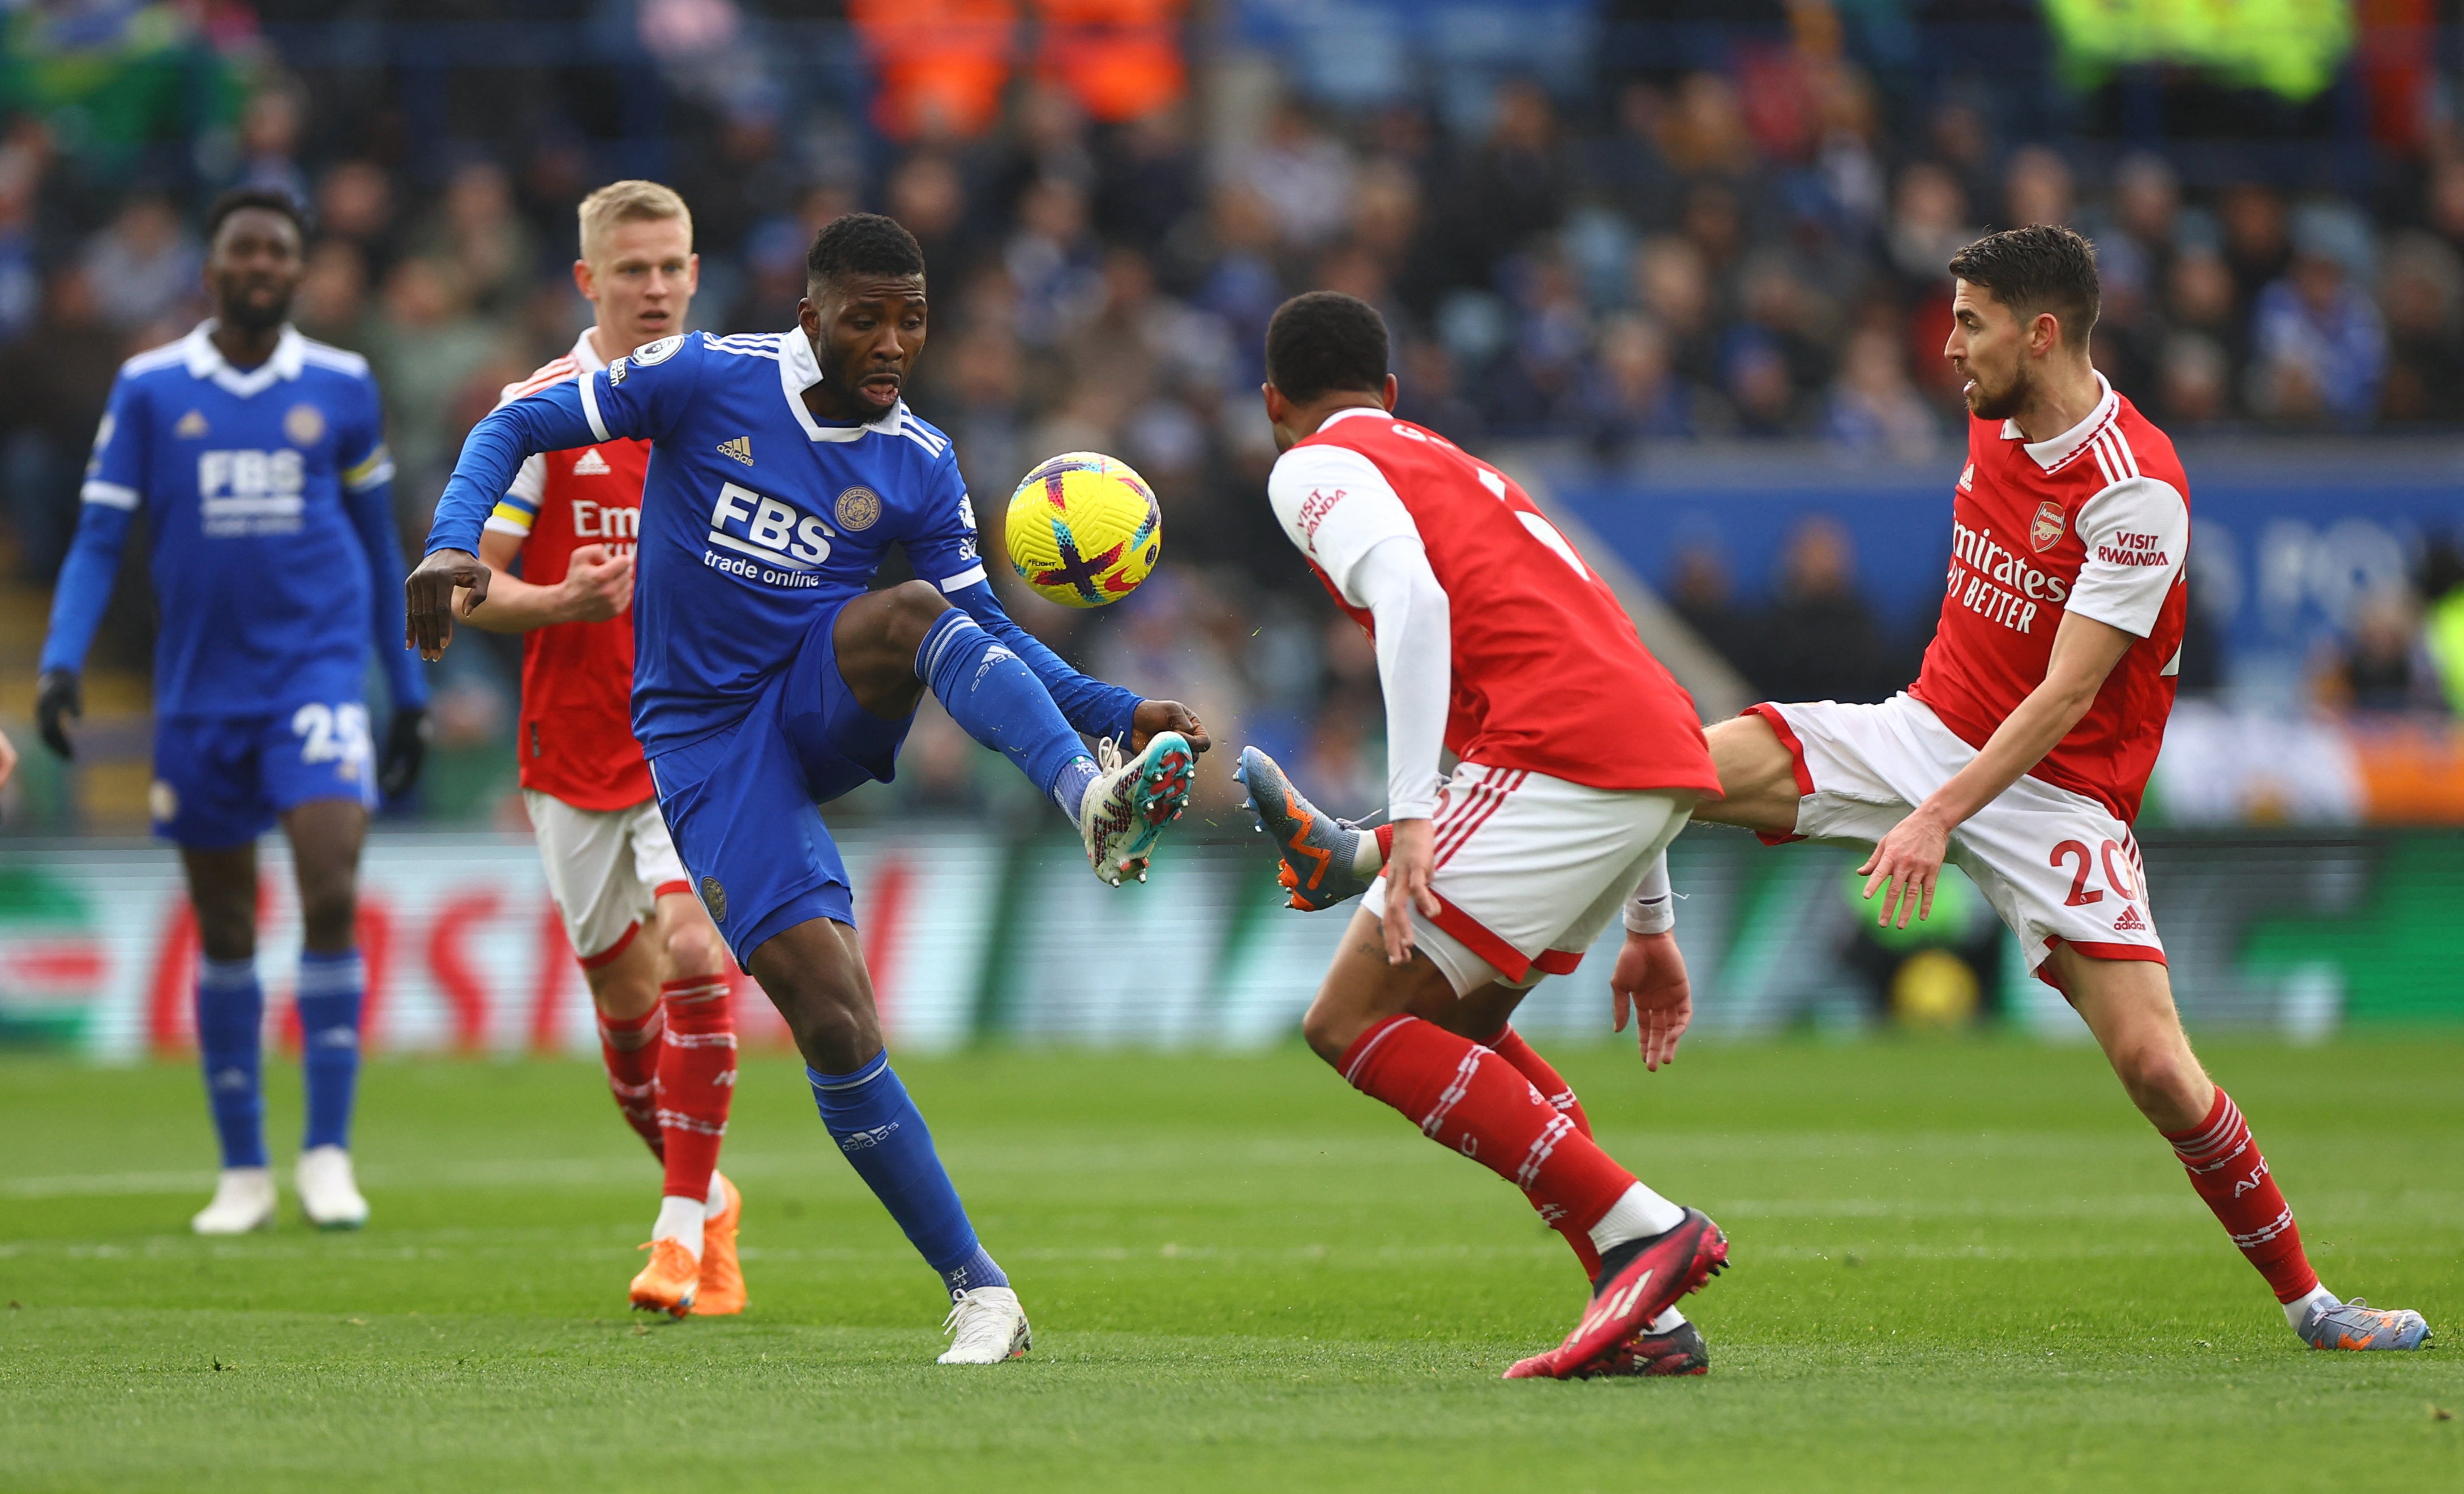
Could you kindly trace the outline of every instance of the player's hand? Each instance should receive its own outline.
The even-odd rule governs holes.
[[[445,548],[427,554],[406,580],[407,624],[406,647],[415,648],[426,661],[439,660],[451,639],[456,589],[469,590],[457,611],[466,617],[486,600],[491,571],[468,551]]]
[[[1416,907],[1425,916],[1435,919],[1441,908],[1429,887],[1434,868],[1434,841],[1432,821],[1422,818],[1394,821],[1393,846],[1387,861],[1388,885],[1383,914],[1383,929],[1389,963],[1397,967],[1410,963],[1415,946],[1409,912]]]
[[[5,734],[0,734],[0,787],[4,787],[11,776],[17,764],[18,755]]]
[[[1614,1031],[1623,1032],[1631,1016],[1636,1020],[1640,1055],[1648,1072],[1673,1062],[1680,1040],[1691,1022],[1690,980],[1674,934],[1640,934],[1629,933],[1613,969],[1611,984],[1614,1003]]]
[[[38,680],[36,709],[38,731],[43,742],[62,759],[74,759],[74,749],[65,728],[65,720],[82,717],[80,676],[73,670],[55,670],[42,674]]]
[[[1879,888],[1882,890],[1878,926],[1892,927],[1896,911],[1898,927],[1906,928],[1912,916],[1920,921],[1929,916],[1941,867],[1947,854],[1948,830],[1929,812],[1922,807],[1898,823],[1883,838],[1857,872],[1867,877],[1862,894],[1870,902]]]
[[[425,707],[407,707],[394,710],[379,768],[378,781],[381,792],[389,799],[407,793],[417,780],[433,730]]]
[[[604,621],[628,610],[633,599],[634,559],[630,554],[611,555],[605,545],[591,544],[578,547],[571,553],[566,576],[560,585],[561,595],[561,609],[568,621]]]
[[[1197,753],[1203,754],[1211,748],[1211,740],[1199,720],[1187,707],[1177,701],[1144,700],[1134,710],[1130,752],[1134,755],[1142,750],[1153,736],[1161,731],[1177,731],[1186,737]]]

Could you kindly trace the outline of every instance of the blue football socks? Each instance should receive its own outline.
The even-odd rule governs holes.
[[[806,1068],[823,1122],[847,1157],[932,1267],[942,1276],[954,1298],[974,1287],[1007,1285],[1007,1279],[985,1252],[935,1150],[927,1126],[883,1052],[851,1074],[827,1075]]]
[[[356,949],[333,953],[306,952],[301,956],[296,1005],[300,1022],[306,1116],[303,1149],[329,1145],[347,1149],[360,1057],[361,1018],[365,968]]]
[[[261,1084],[261,1036],[263,999],[253,959],[226,960],[204,958],[200,962],[195,1006],[195,1024],[209,1108],[219,1139],[223,1168],[261,1168],[269,1164],[263,1135],[263,1101]]]
[[[953,607],[935,620],[918,649],[913,667],[959,726],[978,741],[1008,757],[1040,791],[1055,800],[1074,821],[1085,790],[1081,785],[1076,800],[1062,800],[1073,761],[1086,763],[1085,779],[1091,782],[1094,771],[1081,740],[1032,670],[962,610]]]

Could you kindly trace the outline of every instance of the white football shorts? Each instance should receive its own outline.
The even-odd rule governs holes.
[[[1947,859],[1967,874],[2018,937],[2031,970],[2055,984],[2042,965],[2055,942],[2066,942],[2092,957],[2165,961],[2147,901],[2142,857],[2130,828],[2098,800],[2025,776],[1950,834]],[[1881,704],[1813,703],[1755,706],[1793,754],[1800,796],[1797,837],[1874,843],[1976,756],[1927,706],[1903,692]]]
[[[1598,789],[1526,770],[1504,770],[1465,761],[1443,788],[1434,820],[1435,868],[1430,888],[1441,905],[1434,921],[1416,909],[1412,915],[1416,944],[1445,974],[1459,996],[1493,982],[1529,987],[1545,975],[1571,974],[1689,818],[1697,797],[1692,791],[1615,791]],[[1387,881],[1381,876],[1367,892],[1363,906],[1374,916],[1383,916]]]
[[[692,883],[678,857],[654,799],[622,810],[599,811],[578,808],[541,791],[524,790],[524,798],[535,831],[550,893],[560,912],[569,942],[586,969],[605,964],[623,953],[662,896],[692,892]]]

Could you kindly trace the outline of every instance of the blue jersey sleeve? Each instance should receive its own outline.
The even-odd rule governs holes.
[[[337,452],[342,499],[354,531],[367,558],[373,582],[370,622],[374,646],[385,670],[393,709],[423,708],[429,703],[426,680],[416,654],[400,645],[406,630],[404,591],[393,581],[405,572],[392,501],[393,466],[384,441],[382,404],[372,378],[355,381],[349,408],[340,412]]]
[[[943,451],[933,470],[931,497],[922,510],[924,517],[903,543],[911,565],[918,577],[931,582],[1021,659],[1038,675],[1070,725],[1084,735],[1128,737],[1140,698],[1133,692],[1080,673],[1008,616],[986,578],[973,509],[952,451]]]
[[[527,456],[616,439],[667,439],[691,402],[704,359],[701,334],[692,332],[647,344],[584,379],[560,383],[498,406],[474,427],[439,500],[425,551],[451,548],[476,553],[486,518],[512,485]]]
[[[79,518],[73,543],[57,579],[48,632],[38,668],[42,670],[80,670],[109,601],[124,545],[143,497],[145,465],[150,441],[143,392],[123,374],[116,381],[97,434],[81,493]]]

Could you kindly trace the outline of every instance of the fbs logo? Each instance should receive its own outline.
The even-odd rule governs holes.
[[[577,476],[608,474],[611,471],[610,466],[594,446],[586,449],[575,461],[571,469],[571,474]]]
[[[2041,503],[2031,522],[2030,539],[2033,547],[2038,554],[2047,551],[2059,541],[2066,528],[2065,516],[2060,504],[2049,498]]]
[[[748,436],[740,435],[718,444],[717,449],[720,453],[749,467],[755,463]]]

